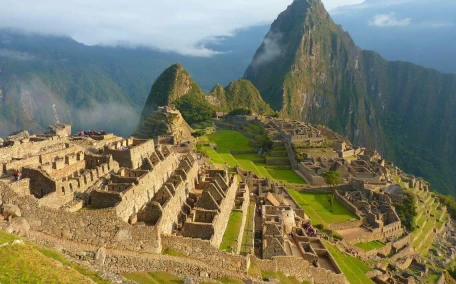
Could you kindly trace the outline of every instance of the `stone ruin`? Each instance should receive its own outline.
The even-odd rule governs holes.
[[[311,220],[302,209],[288,193],[284,187],[267,179],[261,179],[251,173],[239,171],[243,179],[248,185],[255,197],[257,204],[255,223],[255,228],[262,228],[255,234],[262,237],[255,240],[255,255],[260,258],[265,259],[274,259],[278,257],[293,257],[305,261],[310,265],[316,268],[322,268],[336,275],[343,273],[319,237],[308,235],[305,229],[310,224]]]
[[[154,139],[157,144],[176,145],[187,142],[193,141],[192,132],[193,132],[191,128],[183,118],[180,112],[172,104],[164,107],[160,107],[145,120],[140,125],[133,135],[139,138]]]
[[[337,199],[341,203],[361,220],[362,226],[378,239],[385,240],[402,236],[405,231],[401,224],[400,218],[397,214],[392,201],[388,194],[381,192],[376,192],[366,188],[363,181],[355,180],[347,187],[342,187],[334,192]]]

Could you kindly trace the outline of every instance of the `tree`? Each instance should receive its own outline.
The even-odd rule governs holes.
[[[228,116],[245,115],[252,115],[252,110],[250,108],[240,107],[241,108],[237,108],[229,112]]]
[[[192,124],[201,122],[209,120],[213,117],[214,111],[213,106],[209,104],[205,97],[203,95],[195,94],[188,94],[183,96],[174,102],[175,106],[181,113],[183,117],[187,123]]]
[[[330,209],[331,213],[333,211],[333,207],[335,192],[335,186],[342,183],[342,180],[340,175],[339,172],[333,171],[329,171],[327,172],[326,172],[321,175],[324,179],[326,183],[332,187],[333,194],[332,195],[329,201],[330,205]]]

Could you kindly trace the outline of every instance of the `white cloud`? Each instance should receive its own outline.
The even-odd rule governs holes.
[[[399,19],[396,17],[395,13],[388,13],[390,14],[385,14],[375,15],[373,19],[369,21],[369,25],[373,26],[382,27],[395,27],[406,26],[410,25],[410,24],[412,20],[411,18],[407,18]]]
[[[133,46],[145,46],[177,52],[188,55],[207,56],[215,52],[197,44],[202,40],[214,36],[229,36],[237,29],[259,24],[271,23],[281,11],[285,10],[292,0],[234,0],[227,1],[217,0],[102,0],[19,0],[0,0],[0,28],[17,28],[30,32],[58,35],[67,35],[82,43],[89,45],[101,44],[108,45],[115,45],[121,42]],[[325,0],[328,10],[340,5],[349,4],[360,0],[345,0],[341,1]]]

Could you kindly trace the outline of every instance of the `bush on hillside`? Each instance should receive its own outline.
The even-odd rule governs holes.
[[[244,108],[243,107],[235,109],[228,113],[230,114],[227,115],[231,116],[242,115],[252,115],[252,110],[249,108]]]
[[[434,192],[435,194],[439,199],[441,203],[447,207],[447,210],[450,215],[453,219],[456,219],[456,201],[453,196],[444,195],[436,192]]]
[[[183,96],[174,102],[175,106],[181,113],[184,118],[188,124],[192,124],[201,122],[206,121],[212,118],[215,111],[212,105],[205,99],[203,95],[195,94],[189,94]]]
[[[415,205],[417,203],[417,199],[415,195],[409,191],[404,192],[405,197],[406,196],[403,202],[401,203],[398,202],[393,204],[396,209],[396,211],[402,223],[409,231],[413,231],[414,230],[416,226],[415,222],[415,218],[417,215],[417,213]]]

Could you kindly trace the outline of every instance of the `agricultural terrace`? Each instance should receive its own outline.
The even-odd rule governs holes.
[[[210,146],[203,146],[201,150],[205,155],[209,157],[214,164],[226,164],[232,167],[238,166],[244,170],[252,172],[260,177],[272,179],[287,184],[305,184],[305,181],[297,174],[293,171],[289,165],[275,166],[267,165],[265,162],[265,158],[256,154],[253,147],[249,145],[249,138],[240,132],[231,130],[220,130],[215,133],[200,138],[200,143],[204,144],[208,144],[208,143],[216,145],[215,149]],[[232,154],[232,152],[243,152],[240,154]],[[273,157],[266,157],[266,159],[273,159]]]
[[[362,249],[363,250],[367,252],[375,249],[379,249],[385,246],[385,244],[381,242],[377,241],[372,241],[370,242],[364,242],[356,244],[355,246]]]
[[[372,269],[368,266],[361,260],[343,253],[335,246],[324,240],[324,243],[328,250],[334,258],[340,267],[347,279],[351,284],[361,284],[374,283],[365,273]]]
[[[330,205],[329,201],[332,194],[328,193],[307,193],[299,192],[292,189],[287,190],[294,199],[303,209],[306,215],[308,215],[311,219],[313,224],[320,224],[328,226],[330,224],[347,222],[353,219],[357,219],[357,216],[352,213],[344,206],[338,201],[334,198],[333,207],[333,212],[330,211]]]

